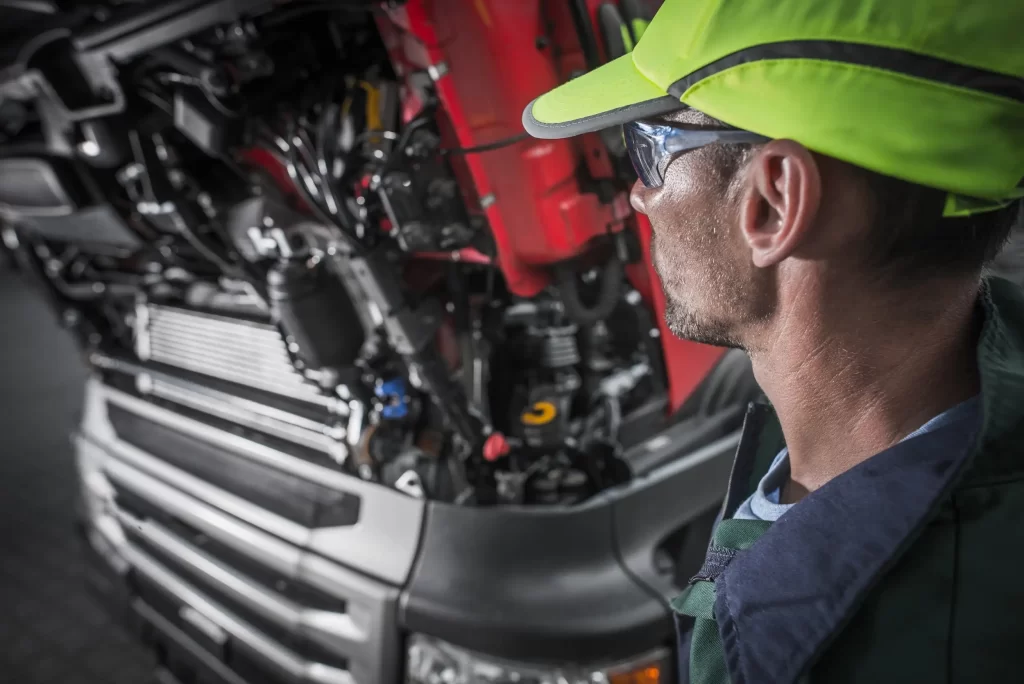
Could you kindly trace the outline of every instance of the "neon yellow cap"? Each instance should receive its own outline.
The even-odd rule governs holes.
[[[689,106],[736,127],[769,137],[794,139],[810,149],[886,175],[983,201],[949,203],[946,214],[971,213],[1024,195],[1024,1],[1011,0],[774,0],[765,3],[736,0],[667,0],[631,52],[536,99],[524,111],[524,127],[537,138],[563,138],[661,114]]]

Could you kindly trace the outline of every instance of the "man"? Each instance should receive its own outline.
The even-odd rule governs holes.
[[[1004,280],[982,278],[982,270],[1005,240],[1024,191],[1024,56],[1020,41],[1024,3],[1001,0],[667,0],[632,52],[543,96],[528,106],[523,123],[533,136],[555,138],[621,125],[639,179],[632,193],[633,206],[652,218],[654,260],[670,304],[665,315],[675,333],[691,340],[746,349],[770,405],[750,408],[722,513],[703,567],[673,604],[680,629],[681,676],[692,683],[889,682],[971,682],[1019,680],[1024,592],[1020,563],[1024,541],[1024,294]]]

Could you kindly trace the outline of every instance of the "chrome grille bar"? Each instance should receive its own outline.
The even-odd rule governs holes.
[[[387,665],[394,656],[385,631],[393,619],[393,608],[398,589],[379,584],[252,526],[199,500],[120,460],[129,454],[131,447],[110,451],[81,436],[77,440],[80,455],[103,464],[103,477],[201,533],[268,568],[345,602],[347,608],[344,614],[305,609],[294,602],[257,587],[242,574],[202,553],[158,524],[137,518],[114,503],[108,514],[97,521],[96,528],[134,568],[138,556],[125,553],[127,541],[119,526],[129,528],[170,557],[205,574],[212,584],[277,623],[306,631],[311,638],[349,659],[349,671],[356,682],[371,682],[376,680],[369,674]],[[253,522],[265,525],[266,519]]]
[[[248,684],[214,656],[200,649],[193,640],[157,611],[137,598],[132,603],[132,608],[135,613],[155,628],[165,637],[187,652],[191,652],[204,666],[216,675],[223,684]],[[178,680],[164,671],[158,671],[156,677],[158,684],[178,684]]]
[[[173,466],[165,461],[120,440],[113,441],[108,448],[118,458],[160,478],[164,481],[245,520],[256,522],[264,529],[292,542],[396,584],[405,581],[412,565],[424,508],[422,501],[305,460],[174,412],[107,386],[100,386],[96,397],[147,419],[257,462],[339,491],[356,495],[361,498],[360,524],[346,526],[309,529],[222,490]],[[373,524],[362,524],[367,519]]]
[[[365,625],[360,625],[348,614],[306,608],[263,588],[183,541],[157,523],[138,519],[122,510],[115,514],[121,524],[131,528],[149,544],[194,570],[210,583],[266,618],[303,634],[332,650],[345,646],[338,652],[342,655],[353,650],[352,646],[365,643],[368,637]]]
[[[348,671],[303,659],[289,649],[277,643],[207,597],[144,553],[129,544],[122,547],[122,551],[133,568],[190,608],[198,612],[201,616],[250,648],[264,659],[266,663],[294,681],[312,684],[357,684]]]
[[[343,441],[348,433],[342,425],[332,425],[219,390],[130,362],[95,353],[90,358],[91,363],[96,367],[125,374],[135,378],[136,387],[140,393],[169,401],[187,408],[328,454],[338,462],[344,462],[349,449]],[[339,400],[332,408],[332,413],[343,418],[351,412],[348,404]]]
[[[173,404],[158,404],[106,385],[97,377],[88,382],[82,431],[74,438],[79,466],[89,477],[90,491],[105,503],[93,509],[90,540],[103,540],[103,546],[138,578],[136,603],[155,621],[164,614],[211,640],[197,642],[208,656],[219,659],[218,638],[237,647],[233,652],[293,684],[397,684],[401,644],[396,620],[400,588],[411,570],[424,511],[423,502],[349,476],[330,467],[276,449],[176,411]],[[244,458],[328,488],[360,497],[359,522],[311,528],[239,495],[180,466],[155,451],[129,443],[123,419],[125,412]],[[267,412],[283,423],[292,419],[312,429],[311,410],[305,418],[235,396],[232,408]],[[96,367],[135,375],[152,372],[148,367],[103,357],[92,359]],[[192,379],[182,386],[206,398],[203,390],[227,391],[195,385]],[[172,384],[181,379],[164,372],[149,378]],[[163,630],[174,635],[174,626],[164,619]],[[240,663],[236,674],[249,674]]]
[[[232,433],[221,430],[189,417],[179,414],[112,388],[106,388],[107,402],[123,408],[138,416],[212,444],[311,481],[338,487],[344,490],[351,486],[352,478],[320,465],[293,457],[283,452]]]

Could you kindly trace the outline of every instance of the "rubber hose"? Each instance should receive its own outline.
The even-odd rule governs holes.
[[[597,43],[589,13],[586,0],[570,0],[569,5],[571,15],[586,65],[588,71],[595,69],[600,65]]]
[[[618,303],[624,276],[623,266],[619,259],[613,257],[606,264],[601,274],[600,289],[597,302],[591,307],[587,307],[580,299],[578,282],[575,272],[570,268],[563,266],[555,267],[555,277],[561,300],[568,318],[579,326],[588,326],[609,317]]]

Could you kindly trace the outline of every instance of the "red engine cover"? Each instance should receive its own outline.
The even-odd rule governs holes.
[[[560,83],[550,48],[538,47],[540,38],[546,35],[540,2],[527,0],[412,0],[381,21],[386,43],[396,64],[422,71],[443,64],[448,73],[437,79],[436,87],[457,146],[472,147],[522,133],[521,112],[534,97]],[[511,291],[522,296],[534,296],[549,283],[546,265],[578,255],[589,240],[608,231],[621,229],[621,220],[629,215],[625,193],[613,204],[602,204],[594,194],[582,192],[576,178],[578,159],[574,141],[529,140],[503,149],[465,157],[466,168],[476,192],[474,199],[485,213],[496,241],[499,263]]]
[[[471,148],[522,133],[521,114],[527,103],[585,66],[565,0],[411,0],[379,18],[378,24],[395,68],[404,79],[414,72],[431,72],[446,120],[441,124],[451,132],[448,144]],[[610,174],[606,150],[596,135],[570,140],[527,140],[501,149],[464,156],[464,167],[457,168],[469,207],[485,214],[496,242],[498,263],[513,294],[533,297],[550,283],[548,265],[579,255],[593,238],[628,226],[638,232],[646,255],[651,231],[646,220],[635,221],[624,190],[609,203],[602,203],[596,194],[582,191],[577,172],[584,167],[595,177]],[[664,299],[650,262],[630,269],[630,279],[651,305],[660,324],[673,410],[679,406],[722,355],[722,350],[678,340],[663,327]],[[406,117],[413,115],[418,104],[407,91]],[[597,0],[587,0],[592,11]]]

